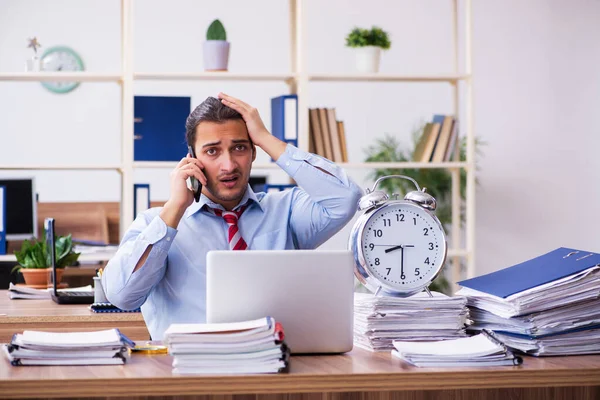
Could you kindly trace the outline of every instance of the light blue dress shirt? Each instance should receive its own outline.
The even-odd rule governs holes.
[[[166,225],[159,215],[161,208],[153,208],[140,214],[126,233],[115,256],[108,263],[102,276],[102,283],[108,300],[119,308],[127,310],[140,307],[153,340],[161,340],[166,329],[173,323],[205,323],[206,269],[206,255],[209,250],[229,250],[227,235],[228,227],[224,219],[208,211],[205,206],[224,209],[203,195],[198,203],[194,202],[186,211],[176,230]],[[299,186],[287,191],[272,193],[254,193],[249,186],[238,206],[248,205],[238,221],[240,233],[251,250],[314,249],[331,237],[349,222],[356,212],[361,190],[340,167],[319,156],[302,151],[289,144],[276,162]],[[149,245],[153,247],[144,265],[134,272],[134,268]]]

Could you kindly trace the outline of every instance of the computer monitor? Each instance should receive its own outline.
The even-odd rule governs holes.
[[[0,186],[6,186],[6,207],[5,211],[6,223],[6,240],[20,240],[31,239],[37,237],[37,207],[35,185],[35,178],[31,177],[25,178],[14,178],[0,177]]]

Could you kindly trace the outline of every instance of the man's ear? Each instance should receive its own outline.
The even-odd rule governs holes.
[[[254,162],[256,158],[256,147],[252,142],[252,161]]]

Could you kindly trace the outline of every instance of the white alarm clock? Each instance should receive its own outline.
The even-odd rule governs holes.
[[[427,288],[440,272],[446,259],[447,251],[447,241],[443,227],[434,213],[436,206],[436,200],[426,192],[426,188],[421,189],[414,179],[401,175],[389,175],[378,179],[371,190],[367,189],[367,194],[359,200],[358,210],[363,212],[354,225],[349,238],[349,248],[353,252],[355,263],[355,274],[358,280],[376,295],[407,297],[424,290],[431,294]],[[383,179],[397,178],[410,180],[418,190],[407,193],[403,200],[391,199],[384,191],[374,190]]]

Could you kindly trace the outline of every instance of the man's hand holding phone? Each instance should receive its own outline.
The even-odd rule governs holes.
[[[170,174],[170,198],[165,204],[160,214],[160,216],[166,224],[176,229],[178,224],[186,209],[194,202],[195,194],[199,198],[201,187],[199,184],[197,194],[192,189],[188,187],[188,178],[194,178],[201,184],[206,185],[206,178],[202,170],[204,167],[201,162],[190,154],[189,154],[179,162],[176,167]]]

